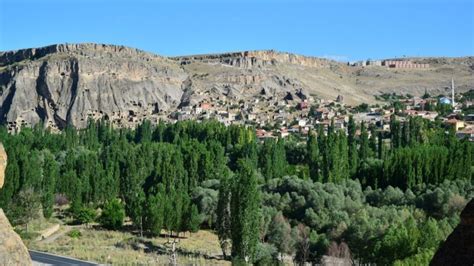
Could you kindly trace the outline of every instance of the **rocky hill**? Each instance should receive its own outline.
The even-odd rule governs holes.
[[[44,120],[49,127],[61,129],[69,123],[78,127],[84,127],[88,117],[97,118],[105,117],[115,121],[122,126],[131,126],[138,115],[142,117],[164,118],[177,108],[217,98],[248,101],[259,95],[265,94],[268,98],[283,99],[288,92],[325,99],[333,99],[342,94],[346,103],[353,104],[375,101],[374,95],[383,92],[409,93],[415,95],[423,94],[425,89],[432,94],[445,93],[453,75],[458,89],[462,91],[474,88],[474,57],[454,58],[412,58],[414,62],[429,63],[430,67],[426,69],[392,69],[380,66],[352,67],[344,63],[318,58],[271,51],[255,51],[175,57],[164,57],[122,46],[95,44],[61,44],[39,48],[0,52],[0,123],[15,127],[25,124],[30,126]]]

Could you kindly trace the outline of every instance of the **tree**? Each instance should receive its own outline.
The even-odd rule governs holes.
[[[348,125],[348,155],[349,159],[348,164],[349,162],[349,174],[352,176],[356,174],[358,166],[358,161],[357,144],[355,136],[356,134],[356,126],[352,114],[349,118]]]
[[[8,163],[7,167],[5,171],[5,176],[9,178],[5,178],[3,187],[0,191],[0,208],[7,210],[11,202],[12,198],[17,192],[20,185],[20,168],[18,162],[16,158],[17,157],[15,152],[8,152],[9,159],[8,157]]]
[[[97,215],[95,209],[87,207],[82,207],[75,215],[75,220],[81,224],[85,224],[87,226],[92,222],[94,221]]]
[[[308,227],[307,227],[303,224],[299,223],[296,229],[296,238],[295,236],[296,242],[296,255],[295,259],[298,264],[301,265],[305,265],[308,260],[310,251],[310,231]]]
[[[361,125],[361,132],[359,142],[359,157],[361,161],[365,160],[366,159],[370,156],[370,152],[368,134],[367,129],[364,122],[362,122]]]
[[[43,150],[43,175],[41,188],[42,194],[41,199],[43,210],[43,214],[46,218],[50,218],[53,212],[54,199],[54,195],[56,183],[56,181],[59,177],[59,164],[55,160],[54,156],[52,154],[49,150]]]
[[[117,199],[112,199],[111,201],[107,202],[102,213],[99,221],[100,221],[101,225],[105,228],[113,230],[116,230],[122,227],[125,216],[125,212],[123,204]]]
[[[230,211],[231,190],[231,186],[230,179],[226,176],[222,178],[220,184],[218,201],[216,213],[217,212],[216,230],[219,238],[219,242],[223,253],[224,258],[226,258],[228,253],[227,252],[230,245],[229,241],[231,238],[231,215]]]
[[[317,139],[311,131],[308,133],[307,148],[307,161],[309,169],[309,173],[310,177],[313,181],[320,181],[321,177],[319,171],[320,166],[319,149]]]
[[[259,239],[260,205],[260,197],[253,163],[247,159],[241,159],[238,163],[237,175],[234,181],[231,198],[231,214],[232,228],[231,232],[232,238],[232,252],[233,256],[249,262],[253,261],[256,249]]]
[[[40,210],[41,206],[40,204],[41,200],[37,193],[31,188],[27,188],[20,191],[16,199],[12,204],[9,210],[9,216],[11,219],[13,224],[21,225],[25,225],[26,232],[28,232],[28,225],[30,221],[39,217],[40,217]]]
[[[150,232],[155,235],[159,235],[163,227],[164,219],[164,213],[167,199],[165,197],[164,192],[164,188],[160,184],[155,194],[150,194],[147,199],[145,203],[144,209],[143,222],[144,227]]]
[[[277,249],[279,253],[278,260],[281,261],[283,260],[283,254],[292,255],[294,248],[294,240],[292,236],[292,230],[290,225],[286,218],[285,218],[281,212],[279,212],[274,216],[268,232],[269,239],[268,239],[270,243],[274,245]]]
[[[185,230],[194,233],[198,232],[200,224],[200,217],[198,209],[196,205],[194,204],[190,204],[186,214],[185,226]]]

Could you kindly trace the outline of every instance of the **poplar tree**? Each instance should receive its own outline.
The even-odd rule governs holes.
[[[317,139],[315,135],[314,135],[311,130],[308,135],[309,136],[307,142],[307,162],[309,169],[309,174],[311,179],[316,182],[317,181],[321,181],[321,176],[319,172],[320,168],[320,154]]]
[[[234,258],[244,260],[247,262],[253,262],[255,255],[257,245],[259,241],[260,209],[260,199],[259,190],[257,184],[257,180],[252,162],[247,159],[243,159],[238,162],[237,176],[236,177],[233,186],[231,198],[231,215],[232,227],[231,231],[232,239],[232,253]]]
[[[356,174],[358,166],[358,155],[356,137],[355,139],[356,131],[356,125],[354,121],[352,114],[349,118],[348,124],[347,129],[348,127],[348,142],[349,172],[352,177]]]
[[[361,125],[361,132],[359,140],[359,157],[361,161],[362,161],[366,160],[369,156],[370,148],[369,150],[369,145],[368,134],[366,126],[364,122],[362,122]]]
[[[218,201],[216,210],[217,214],[216,229],[222,251],[224,257],[225,259],[228,255],[227,251],[230,245],[231,233],[231,211],[230,207],[231,195],[231,181],[229,177],[225,176],[221,180],[219,188]]]
[[[43,150],[43,176],[41,188],[42,193],[41,194],[41,199],[43,214],[46,218],[50,218],[53,212],[54,197],[56,182],[59,176],[59,166],[54,157],[48,150]]]

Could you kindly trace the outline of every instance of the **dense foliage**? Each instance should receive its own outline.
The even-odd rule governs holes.
[[[97,217],[96,208],[103,209],[100,220],[105,227],[116,229],[123,223],[123,210],[138,231],[158,235],[164,231],[169,235],[178,235],[185,231],[195,232],[200,228],[210,228],[217,232],[223,252],[237,260],[265,263],[291,255],[297,263],[319,260],[325,254],[342,257],[350,257],[361,262],[387,264],[424,264],[457,223],[457,215],[468,199],[472,198],[473,145],[465,140],[458,140],[451,131],[447,131],[438,124],[415,118],[399,121],[393,118],[390,124],[391,133],[377,132],[374,126],[356,125],[351,117],[347,126],[347,134],[331,125],[311,131],[304,141],[298,138],[257,140],[253,129],[237,126],[226,127],[215,121],[197,122],[160,123],[154,127],[147,120],[135,129],[115,129],[106,121],[90,122],[86,129],[80,131],[70,127],[56,135],[37,127],[24,129],[16,135],[8,134],[4,128],[0,129],[0,141],[4,143],[9,157],[4,188],[0,192],[0,205],[17,224],[27,224],[34,214],[22,211],[36,198],[44,217],[50,217],[58,194],[65,197],[76,220],[87,224]]]

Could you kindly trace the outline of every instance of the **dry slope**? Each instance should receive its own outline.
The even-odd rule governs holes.
[[[283,99],[287,92],[300,92],[304,95],[334,100],[338,95],[343,95],[346,103],[353,104],[374,101],[374,95],[383,92],[409,93],[417,96],[427,90],[433,94],[445,93],[453,75],[458,89],[462,91],[474,88],[474,57],[454,58],[414,58],[410,60],[431,64],[429,69],[390,69],[383,67],[351,67],[344,63],[318,58],[271,51],[253,51],[167,58],[124,46],[93,44],[60,44],[44,47],[14,51],[0,52],[0,123],[15,127],[25,124],[30,125],[45,121],[49,127],[62,129],[68,124],[84,128],[88,117],[96,119],[104,117],[116,122],[120,126],[133,126],[137,121],[136,117],[146,117],[153,121],[166,117],[177,108],[220,97],[230,101],[251,100],[258,94],[264,93],[274,100]]]

